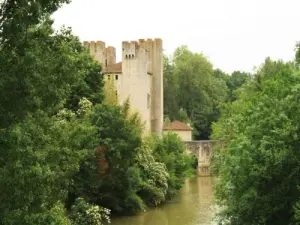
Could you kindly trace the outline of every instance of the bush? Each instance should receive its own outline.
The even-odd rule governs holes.
[[[166,167],[164,163],[158,162],[155,159],[152,154],[153,152],[153,143],[149,140],[144,140],[143,144],[138,151],[136,156],[136,160],[137,164],[141,171],[141,175],[142,181],[141,186],[137,194],[145,201],[146,205],[151,206],[156,206],[164,202],[166,198],[166,195],[168,187],[168,183],[169,175]]]
[[[153,155],[156,161],[165,164],[169,175],[168,178],[168,183],[167,198],[169,199],[173,197],[178,191],[182,186],[187,175],[187,171],[193,166],[194,161],[192,157],[185,152],[185,147],[182,141],[176,134],[172,133],[166,133],[162,138],[154,137],[154,146]]]
[[[102,225],[106,223],[110,223],[110,210],[99,206],[90,204],[87,202],[82,198],[77,198],[74,205],[72,206],[70,214],[70,217],[74,225]]]
[[[121,213],[128,212],[135,212],[144,209],[143,205],[138,202],[133,203],[133,199],[137,199],[131,193],[135,193],[140,184],[139,170],[135,165],[135,156],[142,142],[141,133],[137,126],[128,119],[122,107],[114,105],[96,105],[92,111],[90,121],[97,130],[96,136],[99,144],[98,153],[92,151],[81,164],[79,171],[74,178],[75,184],[72,192],[77,197],[81,196],[93,203],[98,204],[110,209],[115,212]],[[133,209],[134,204],[139,209]]]

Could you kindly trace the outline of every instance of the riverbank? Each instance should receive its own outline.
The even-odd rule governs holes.
[[[213,195],[213,188],[214,179],[211,177],[193,177],[186,180],[184,185],[180,192],[180,194],[170,202],[155,208],[150,208],[147,212],[141,213],[135,216],[118,217],[112,219],[112,225],[181,225],[208,225],[213,223],[211,223],[213,212],[212,213]]]

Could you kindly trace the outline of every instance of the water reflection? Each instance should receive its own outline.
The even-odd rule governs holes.
[[[172,202],[156,208],[150,209],[146,212],[138,215],[137,216],[116,218],[112,220],[112,225],[210,225],[212,216],[212,209],[213,193],[212,188],[213,182],[213,178],[209,177],[197,177],[186,180],[184,186],[181,191],[180,196],[172,201]]]

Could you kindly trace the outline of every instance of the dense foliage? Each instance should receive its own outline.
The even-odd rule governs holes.
[[[76,199],[75,203],[72,207],[70,213],[70,218],[74,225],[101,225],[104,223],[110,223],[110,217],[109,219],[110,211],[107,209],[103,208],[96,205],[93,205],[87,202],[82,198],[77,198],[79,199]]]
[[[182,184],[185,176],[184,172],[191,167],[190,159],[184,151],[181,140],[175,135],[170,141],[168,136],[162,138],[154,137],[142,138],[143,127],[137,113],[131,114],[128,101],[122,106],[104,104],[95,106],[91,116],[91,122],[96,127],[99,144],[98,153],[95,155],[90,155],[83,163],[80,170],[75,177],[75,184],[73,190],[73,198],[81,196],[93,203],[107,207],[116,213],[128,213],[133,214],[144,210],[149,206],[156,206],[166,201],[170,192],[174,192],[174,187],[177,191]],[[160,147],[161,151],[156,153],[158,146],[167,139],[169,144]],[[168,167],[167,162],[174,163]],[[160,161],[163,156],[166,161]],[[153,153],[158,157],[152,157]],[[173,155],[177,156],[176,161]]]
[[[238,71],[233,72],[230,76],[218,69],[214,70],[212,65],[203,54],[193,53],[185,46],[181,46],[175,50],[174,54],[170,58],[165,57],[164,62],[164,113],[167,121],[170,120],[178,120],[190,123],[194,128],[193,133],[194,139],[209,139],[211,132],[211,124],[219,118],[219,108],[222,103],[235,100],[235,91],[250,79],[250,75],[246,73]]]
[[[89,55],[76,37],[72,35],[69,29],[63,29],[55,33],[51,28],[52,22],[48,17],[63,1],[8,1],[1,2],[0,69],[0,125],[1,129],[0,184],[0,224],[71,224],[70,220],[67,218],[64,203],[72,180],[72,176],[79,168],[80,161],[85,155],[94,150],[97,143],[95,131],[84,118],[75,111],[73,112],[63,109],[64,105],[70,97],[72,92],[72,87],[85,85],[91,89],[95,87],[101,99],[101,80],[93,82],[87,82],[90,74],[97,74],[100,80],[100,72],[99,65],[95,64]]]
[[[236,101],[227,104],[223,107],[220,120],[213,125],[213,138],[224,141],[224,148],[216,152],[214,156],[214,171],[219,175],[220,179],[217,189],[217,199],[222,209],[220,214],[221,224],[237,225],[242,224],[248,225],[259,224],[269,225],[284,224],[299,224],[299,199],[300,195],[299,186],[300,157],[299,150],[300,141],[299,137],[300,129],[299,105],[300,93],[300,74],[292,63],[285,63],[281,61],[273,61],[269,57],[256,73],[251,81],[240,90]]]
[[[193,158],[185,153],[185,147],[182,141],[178,138],[176,134],[172,133],[166,133],[162,139],[155,139],[155,144],[153,154],[154,158],[159,162],[163,163],[166,167],[169,175],[168,180],[168,187],[166,195],[167,199],[172,198],[182,186],[187,173],[193,164]]]
[[[227,93],[227,100],[226,102],[230,101],[231,102],[236,100],[237,98],[237,94],[236,92],[245,84],[251,80],[251,74],[239,71],[233,71],[230,76],[219,69],[215,69],[214,72],[213,76],[224,81],[225,81],[227,88],[228,88]]]

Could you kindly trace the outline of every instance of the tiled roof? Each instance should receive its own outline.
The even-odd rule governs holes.
[[[122,73],[122,62],[118,62],[120,63],[117,63],[109,65],[105,68],[104,68],[103,72],[106,73]]]
[[[169,123],[165,123],[163,129],[164,130],[179,130],[186,131],[190,131],[193,129],[188,125],[186,124],[176,120],[177,121],[174,121]]]

